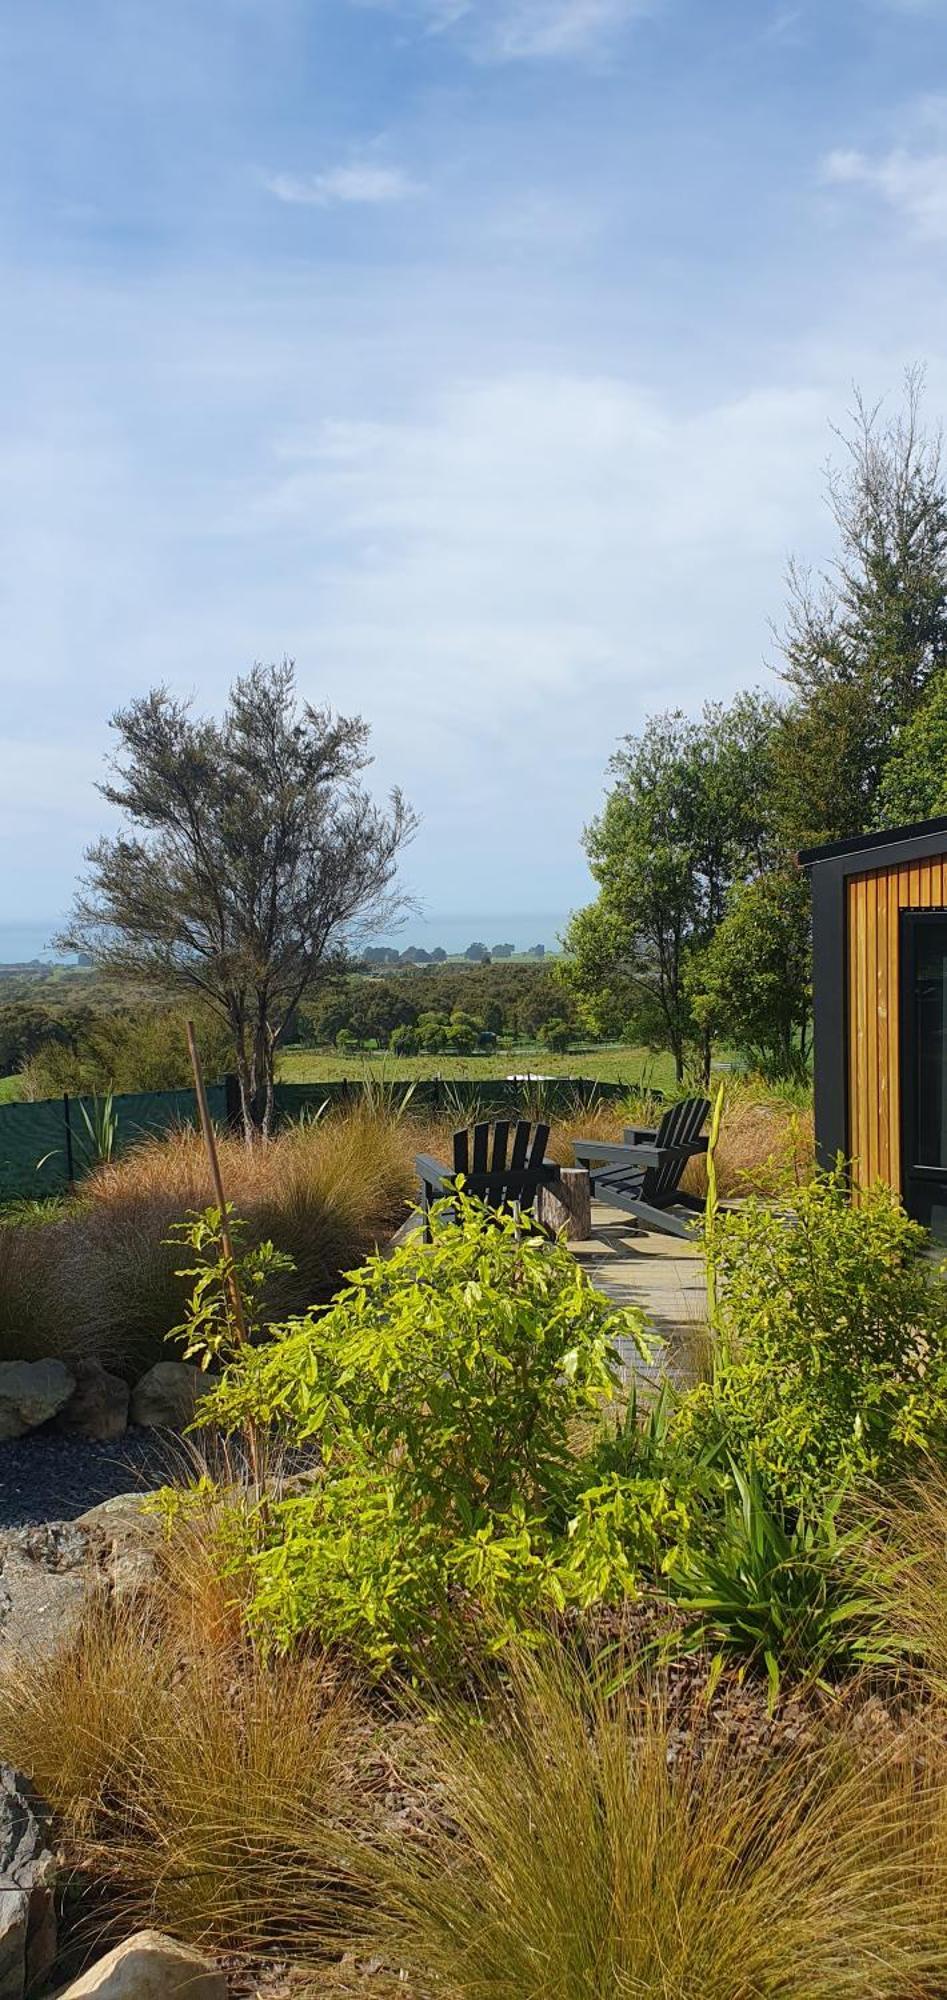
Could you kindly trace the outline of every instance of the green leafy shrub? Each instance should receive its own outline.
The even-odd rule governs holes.
[[[256,1592],[251,1615],[262,1632],[281,1646],[312,1627],[324,1639],[350,1642],[379,1667],[396,1655],[420,1669],[452,1647],[470,1606],[484,1606],[501,1642],[517,1621],[544,1605],[586,1600],[629,1588],[637,1561],[652,1555],[675,1500],[656,1479],[624,1480],[573,1448],[577,1425],[594,1425],[618,1384],[618,1337],[647,1352],[641,1313],[615,1307],[593,1288],[566,1246],[525,1231],[514,1216],[488,1216],[479,1203],[463,1196],[434,1210],[433,1242],[416,1237],[389,1255],[371,1257],[327,1311],[275,1328],[268,1347],[246,1350],[202,1406],[202,1420],[233,1429],[251,1422],[276,1424],[291,1444],[319,1441],[324,1471],[312,1490],[273,1505],[254,1561]]]
[[[720,1220],[714,1246],[719,1293],[715,1380],[686,1397],[678,1421],[680,1442],[717,1442],[744,1465],[754,1463],[767,1498],[790,1509],[821,1502],[850,1478],[880,1477],[909,1454],[943,1443],[947,1429],[947,1285],[925,1258],[926,1234],[904,1214],[894,1194],[879,1184],[852,1202],[843,1173],[837,1170],[794,1189],[792,1215],[756,1201]]]

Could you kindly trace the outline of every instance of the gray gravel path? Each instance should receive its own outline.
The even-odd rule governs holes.
[[[92,1506],[121,1493],[154,1488],[181,1473],[181,1448],[150,1431],[132,1428],[112,1444],[66,1437],[53,1432],[35,1432],[17,1440],[0,1443],[0,1529],[74,1519]]]

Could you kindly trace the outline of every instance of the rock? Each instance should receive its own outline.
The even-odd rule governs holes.
[[[148,1492],[133,1491],[116,1495],[94,1505],[77,1518],[73,1525],[81,1531],[94,1531],[101,1530],[107,1534],[134,1532],[136,1527],[140,1525],[146,1504],[154,1495]]]
[[[66,1988],[58,2000],[227,2000],[227,1980],[204,1956],[152,1929],[139,1932],[122,1943]]]
[[[74,1375],[57,1359],[36,1361],[9,1361],[0,1363],[0,1441],[17,1438],[56,1415],[70,1399],[76,1386]]]
[[[10,1531],[0,1541],[0,1666],[16,1658],[51,1657],[74,1636],[83,1614],[97,1592],[105,1585],[91,1554],[89,1536],[71,1523]]]
[[[0,1888],[0,2000],[23,2000],[27,1978],[26,1965],[29,1907],[29,1896],[22,1890]]]
[[[183,1431],[192,1422],[200,1397],[208,1391],[208,1378],[196,1366],[176,1361],[164,1361],[155,1364],[137,1384],[131,1397],[131,1417],[133,1422],[145,1427]]]
[[[157,1577],[157,1550],[162,1536],[162,1525],[158,1516],[144,1511],[147,1494],[130,1493],[116,1496],[89,1509],[79,1519],[76,1525],[94,1534],[104,1551],[104,1575],[113,1600],[134,1596],[151,1585]]]
[[[72,1369],[76,1383],[74,1391],[57,1416],[57,1428],[68,1434],[83,1436],[101,1441],[109,1441],[122,1435],[127,1427],[130,1396],[128,1385],[119,1377],[107,1371],[96,1357],[74,1362]]]
[[[46,1839],[49,1814],[26,1779],[9,1765],[0,1765],[0,2000],[22,2000],[26,1990],[45,1978],[56,1956],[57,1933],[54,1895],[56,1864]]]

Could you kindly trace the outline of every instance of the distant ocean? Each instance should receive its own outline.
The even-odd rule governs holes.
[[[509,914],[490,912],[452,914],[427,912],[421,917],[410,916],[396,931],[381,934],[376,941],[404,949],[413,944],[430,951],[439,946],[451,954],[463,952],[471,942],[484,943],[490,950],[497,944],[510,943],[520,952],[541,943],[547,950],[555,950],[567,920],[565,913],[531,911]],[[62,919],[51,918],[40,922],[0,922],[0,964],[24,963],[38,958],[49,963],[66,956],[53,952],[50,941]]]

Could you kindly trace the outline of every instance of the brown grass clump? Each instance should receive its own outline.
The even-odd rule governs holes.
[[[146,1610],[98,1608],[89,1615],[73,1644],[52,1659],[7,1672],[0,1680],[0,1730],[6,1754],[28,1772],[55,1812],[68,1863],[97,1893],[87,1896],[88,1949],[150,1923],[214,1950],[250,1954],[268,1948],[309,1960],[337,1947],[354,1890],[342,1857],[341,1824],[351,1812],[352,1772],[364,1724],[338,1671],[312,1657],[266,1663],[247,1648],[181,1647],[177,1621],[167,1624],[153,1602]]]
[[[940,1704],[947,1705],[947,1468],[929,1459],[906,1487],[883,1498],[874,1538],[872,1570],[875,1590],[892,1629],[902,1638],[913,1674]]]
[[[750,1760],[735,1756],[722,1732],[708,1734],[698,1758],[674,1739],[658,1698],[632,1685],[606,1697],[560,1657],[519,1664],[510,1695],[483,1715],[455,1712],[434,1719],[429,1734],[428,1808],[419,1840],[389,1839],[376,1859],[380,1951],[416,1996],[463,2000],[697,2000],[934,2000],[947,1970],[947,1936],[934,1893],[942,1888],[927,1830],[936,1787],[895,1756],[860,1755],[844,1739],[822,1750],[788,1748]]]
[[[81,1199],[66,1220],[44,1228],[13,1226],[0,1231],[0,1358],[36,1353],[69,1356],[94,1353],[131,1377],[162,1356],[166,1334],[182,1319],[187,1286],[175,1274],[187,1257],[168,1239],[172,1225],[214,1200],[199,1136],[187,1130],[144,1141],[114,1162],[97,1168],[83,1184]],[[364,1107],[345,1114],[291,1129],[251,1149],[232,1136],[220,1139],[221,1163],[228,1197],[256,1240],[270,1238],[293,1258],[294,1270],[275,1282],[270,1304],[275,1317],[328,1300],[344,1271],[354,1266],[403,1219],[413,1188],[413,1150],[402,1123]]]
[[[57,1278],[57,1259],[61,1253],[63,1230],[60,1224],[9,1220],[0,1225],[0,1359],[41,1359],[55,1350],[57,1338],[50,1339],[50,1327],[56,1328],[60,1305]]]

